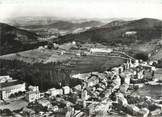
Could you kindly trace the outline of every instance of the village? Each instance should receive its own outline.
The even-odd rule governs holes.
[[[158,69],[153,65],[153,61],[146,62],[128,57],[126,62],[119,66],[114,67],[103,72],[95,72],[97,71],[87,73],[71,74],[71,79],[78,79],[82,82],[74,87],[64,86],[59,89],[53,87],[44,92],[39,91],[39,86],[32,86],[22,81],[14,79],[8,75],[4,76],[0,76],[0,114],[6,116],[25,117],[23,116],[38,117],[75,117],[102,117],[109,116],[116,117],[119,115],[127,116],[131,117],[136,116],[146,117],[151,116],[162,116],[162,96],[156,99],[146,95],[144,97],[134,93],[137,90],[147,85],[162,85],[161,80],[157,78],[160,77],[154,72]],[[107,49],[92,48],[90,51],[92,55],[94,52],[103,53],[110,53],[113,51],[111,49]],[[74,46],[76,44],[73,42]],[[77,56],[82,56],[81,54]],[[60,54],[64,54],[63,52]]]

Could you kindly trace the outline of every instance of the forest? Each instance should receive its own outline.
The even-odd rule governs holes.
[[[9,61],[11,60],[0,60],[0,75],[9,75],[15,79],[17,79],[26,82],[27,85],[38,85],[41,91],[44,91],[48,89],[53,87],[58,88],[59,88],[66,85],[70,86],[74,85],[78,83],[81,83],[77,80],[72,80],[70,79],[70,75],[71,71],[67,68],[64,67],[62,63],[51,63],[45,64],[41,63],[29,64],[21,61],[15,60]]]

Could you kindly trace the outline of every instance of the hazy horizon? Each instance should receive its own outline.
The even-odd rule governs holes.
[[[110,0],[60,0],[33,0],[35,1],[29,0],[28,1],[22,0],[6,0],[4,1],[0,0],[0,15],[1,13],[0,21],[4,20],[8,18],[21,17],[28,17],[26,16],[35,17],[33,16],[49,17],[76,18],[91,19],[96,18],[100,19],[117,18],[137,18],[135,19],[144,18],[153,18],[162,19],[161,10],[162,12],[162,0]]]

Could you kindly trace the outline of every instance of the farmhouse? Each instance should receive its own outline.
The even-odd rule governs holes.
[[[53,88],[49,89],[46,93],[50,95],[51,96],[63,95],[63,90],[61,89],[60,89]]]
[[[6,76],[0,76],[0,83],[3,83],[7,81],[12,80],[12,78],[8,75]]]

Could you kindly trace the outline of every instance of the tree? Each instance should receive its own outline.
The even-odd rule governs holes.
[[[13,98],[16,97],[15,94],[11,94],[9,97],[9,98]]]
[[[3,112],[4,111],[0,109],[0,116]]]
[[[15,96],[18,97],[20,95],[17,93],[15,93]]]
[[[147,61],[148,60],[148,56],[147,53],[141,52],[139,54],[138,52],[135,56],[136,59],[140,59],[144,61]]]
[[[52,42],[48,42],[48,49],[52,49],[53,47],[53,43]]]
[[[160,68],[162,68],[162,59],[160,60],[158,60],[158,62],[156,66]]]
[[[11,116],[12,115],[12,111],[8,109],[4,109],[3,112],[3,114],[7,116]]]

